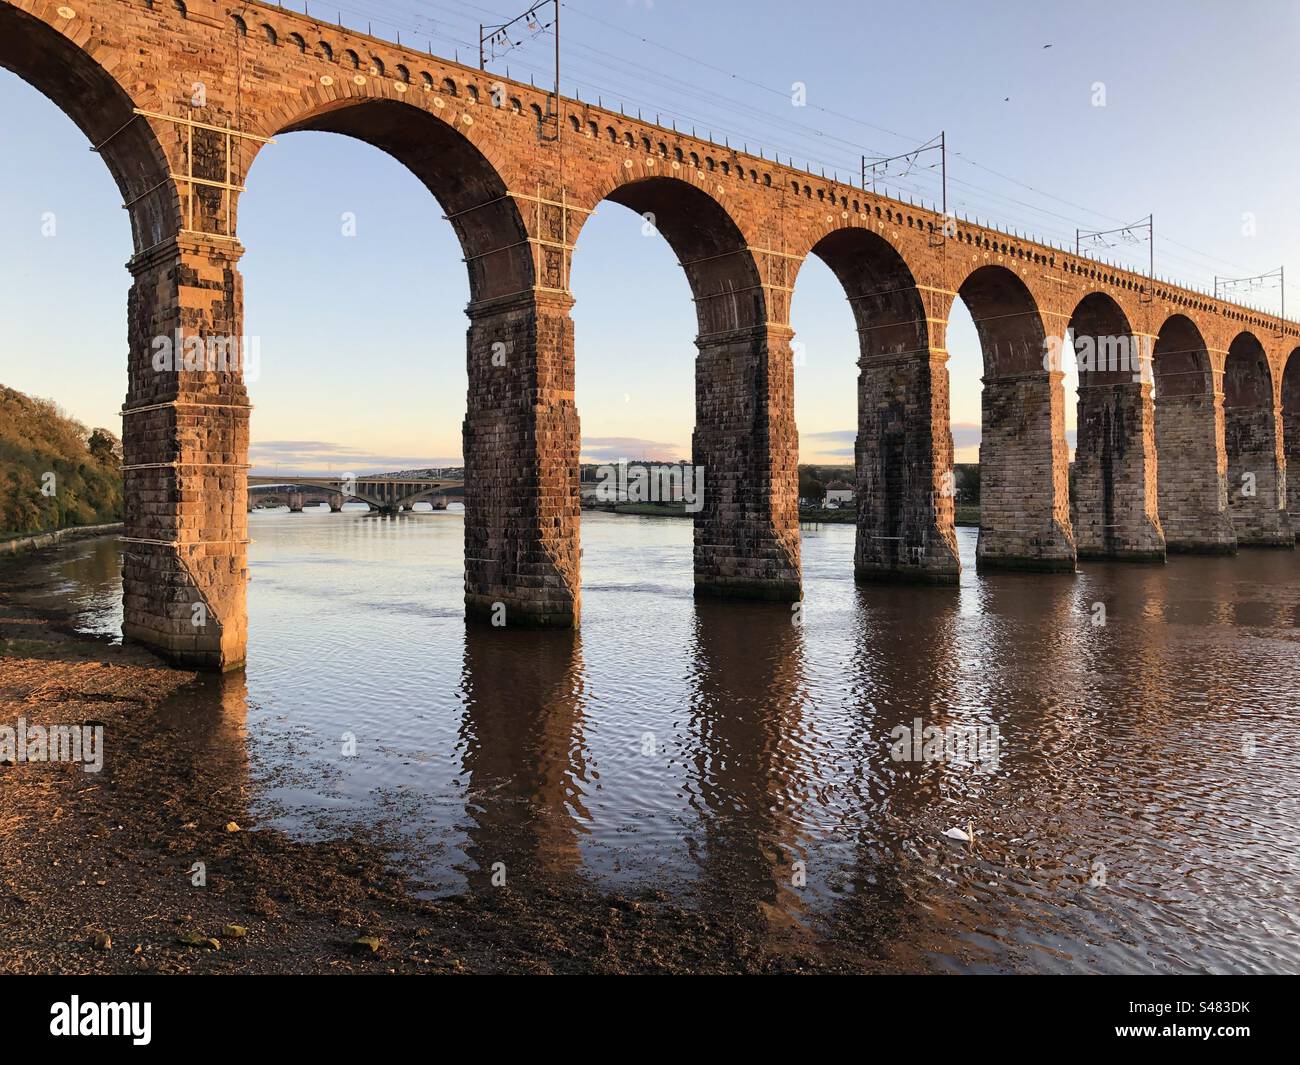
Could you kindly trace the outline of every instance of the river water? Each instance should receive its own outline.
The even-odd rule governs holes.
[[[249,785],[258,819],[309,839],[395,825],[384,844],[435,894],[479,889],[499,870],[519,884],[571,878],[615,891],[653,888],[693,906],[759,906],[775,935],[856,934],[871,919],[894,957],[951,971],[1144,972],[1297,972],[1300,964],[1300,555],[1250,550],[1234,558],[1173,557],[1166,566],[1084,563],[1076,575],[976,575],[974,530],[958,530],[965,572],[960,588],[854,586],[852,526],[804,528],[805,600],[799,613],[782,606],[694,602],[689,521],[590,514],[583,516],[583,625],[580,634],[467,628],[462,613],[462,516],[456,511],[382,518],[351,511],[261,512],[251,517],[250,653],[245,674],[202,682],[189,700],[246,700]],[[65,545],[33,562],[45,595],[92,631],[115,633],[120,623],[118,544],[106,539]],[[895,740],[918,720],[949,738],[929,748]]]

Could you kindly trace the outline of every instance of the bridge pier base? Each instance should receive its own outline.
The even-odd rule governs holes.
[[[129,384],[124,411],[123,450],[124,501],[124,638],[144,644],[170,660],[193,669],[228,670],[242,666],[246,651],[248,401],[240,369],[184,370],[185,353],[174,350],[175,337],[238,340],[242,335],[242,291],[236,264],[242,250],[236,243],[204,244],[188,239],[169,241],[134,257],[128,267],[134,276],[128,304]],[[155,345],[165,339],[172,347]]]
[[[694,526],[694,568],[696,597],[794,602],[802,598],[798,509],[798,435],[794,420],[792,332],[788,327],[769,325],[702,336],[696,340],[696,428],[693,435],[693,463],[704,470],[704,500]]]
[[[1239,545],[1294,548],[1296,536],[1290,515],[1283,505],[1285,498],[1284,471],[1279,460],[1281,452],[1278,441],[1281,419],[1272,406],[1228,406],[1225,411],[1225,434],[1228,458],[1228,487],[1231,519]]]
[[[1164,562],[1166,557],[1165,539],[1158,512],[1154,412],[1151,382],[1130,380],[1095,382],[1081,381],[1079,388],[1078,435],[1075,463],[1075,502],[1072,509],[1072,524],[1079,558]]]
[[[574,398],[574,352],[571,296],[536,290],[522,295],[480,301],[469,306],[468,357],[469,382],[468,411],[463,430],[465,469],[465,597],[467,618],[508,626],[573,628],[580,620],[579,485],[580,426]]]
[[[1294,422],[1300,422],[1300,418],[1292,418],[1287,425],[1287,443],[1286,456],[1288,512],[1293,533],[1300,541],[1300,424],[1290,424]]]
[[[857,581],[908,580],[937,583],[956,583],[961,575],[954,523],[953,443],[948,420],[948,377],[946,352],[931,350],[922,353],[865,355],[860,361],[859,390],[859,423],[855,450],[857,515],[854,571]]]
[[[1167,394],[1162,390],[1156,410],[1157,480],[1160,519],[1169,552],[1229,554],[1236,551],[1237,542],[1228,511],[1227,464],[1222,393]]]
[[[977,563],[979,569],[1000,569],[1071,572],[1075,569],[1076,549],[1069,508],[1069,458],[1064,436],[1064,398],[1061,371],[1035,370],[984,377],[982,390],[981,503]]]

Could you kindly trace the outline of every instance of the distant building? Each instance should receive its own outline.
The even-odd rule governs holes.
[[[825,502],[827,506],[833,504],[837,507],[854,503],[854,488],[845,481],[837,480],[829,483],[826,487]]]

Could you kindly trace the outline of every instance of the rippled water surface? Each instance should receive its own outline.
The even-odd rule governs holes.
[[[381,518],[357,514],[267,512],[251,517],[250,655],[245,676],[206,682],[198,698],[246,695],[251,787],[264,820],[308,836],[327,836],[382,822],[397,825],[430,892],[485,885],[498,861],[518,880],[576,877],[609,889],[653,887],[700,906],[760,905],[776,933],[852,927],[869,900],[897,956],[964,971],[1015,967],[1040,971],[1300,971],[1300,639],[1300,555],[1253,550],[1232,558],[1173,558],[1166,567],[1086,563],[1077,575],[975,575],[973,530],[959,531],[965,572],[960,588],[854,586],[851,526],[805,528],[802,618],[785,606],[693,602],[689,522],[586,514],[581,634],[467,628],[462,615],[462,519],[456,512]],[[76,609],[87,628],[112,632],[120,622],[117,544],[104,540],[70,545],[42,558],[44,594]],[[927,726],[997,726],[997,760],[894,761],[890,731],[919,719]],[[356,757],[344,756],[345,734],[355,735]]]

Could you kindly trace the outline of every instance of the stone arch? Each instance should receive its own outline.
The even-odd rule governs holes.
[[[925,307],[911,269],[896,248],[883,237],[861,226],[833,230],[818,241],[809,252],[826,263],[841,283],[850,302],[861,341],[863,356],[907,353],[925,349],[930,341]]]
[[[492,619],[498,603],[508,603],[512,626],[571,627],[579,614],[577,525],[580,509],[577,489],[578,429],[572,394],[572,371],[551,345],[563,345],[571,331],[564,295],[538,283],[539,261],[549,270],[561,243],[545,225],[549,209],[541,197],[527,196],[525,209],[515,197],[495,149],[479,147],[482,141],[498,142],[488,122],[475,125],[471,116],[441,96],[421,96],[421,105],[409,102],[386,83],[373,82],[354,90],[355,79],[325,103],[305,99],[301,108],[283,107],[269,117],[264,133],[329,132],[349,136],[383,150],[411,171],[433,195],[457,234],[469,274],[468,387],[462,445],[469,491],[465,495],[466,610],[471,618]],[[538,220],[538,235],[525,224],[525,214]]]
[[[947,372],[943,353],[933,352],[925,305],[917,281],[900,252],[886,238],[863,227],[844,227],[824,234],[809,251],[834,272],[851,305],[859,338],[858,417],[855,451],[857,525],[854,569],[857,580],[909,578],[940,582],[957,581],[960,569],[953,522],[952,494],[943,490],[943,479],[952,473],[952,440],[947,418],[948,396]]]
[[[173,346],[160,364],[158,342],[181,335],[219,342],[228,358],[230,337],[238,337],[238,283],[228,248],[216,250],[201,235],[183,233],[181,200],[168,150],[181,160],[184,142],[177,125],[137,113],[137,108],[165,114],[170,109],[149,90],[137,97],[111,73],[122,56],[103,43],[76,44],[93,36],[84,14],[67,21],[67,36],[28,12],[6,3],[0,7],[0,64],[42,92],[78,126],[110,169],[130,218],[135,252],[127,266],[134,278],[127,304],[128,371],[123,427],[124,532],[122,633],[182,662],[212,668],[229,668],[243,661],[246,625],[244,605],[246,517],[243,507],[229,507],[228,498],[239,498],[245,486],[243,471],[230,461],[246,448],[244,392],[237,375],[185,368]],[[212,410],[211,417],[194,417],[197,409]]]
[[[1132,380],[1133,375],[1142,373],[1141,362],[1142,354],[1127,315],[1119,303],[1106,293],[1092,290],[1078,302],[1069,320],[1068,330],[1074,341],[1074,350],[1079,363],[1079,389],[1117,384]]]
[[[668,242],[688,280],[696,310],[698,328],[695,397],[696,422],[692,440],[693,461],[704,475],[703,509],[695,516],[695,594],[791,601],[802,596],[799,562],[797,440],[793,414],[793,364],[788,326],[773,324],[763,274],[740,224],[723,202],[695,183],[679,178],[648,174],[614,181],[594,191],[592,206],[607,199],[637,213]]]
[[[1020,277],[1010,269],[1000,265],[986,264],[976,268],[961,282],[956,294],[969,310],[980,340],[986,378],[1007,378],[1022,374],[1046,374],[1044,359],[1046,336],[1042,316],[1033,295]]]
[[[1152,350],[1158,500],[1161,522],[1169,550],[1221,553],[1234,551],[1236,541],[1227,511],[1226,463],[1222,395],[1215,386],[1215,375],[1205,339],[1196,324],[1183,313],[1171,314],[1161,326]]]
[[[1077,438],[1073,483],[1072,522],[1079,556],[1163,562],[1167,546],[1159,518],[1157,467],[1154,433],[1154,407],[1146,340],[1136,336],[1127,313],[1112,296],[1094,289],[1080,299],[1069,319],[1068,332],[1079,367]]]
[[[980,343],[984,371],[981,401],[981,439],[980,448],[981,506],[977,561],[981,567],[1046,570],[1073,570],[1076,556],[1069,511],[1069,459],[1064,433],[1064,400],[1060,366],[1051,364],[1044,319],[1034,296],[1021,277],[1005,266],[985,263],[976,267],[961,281],[956,293],[971,314]]]
[[[1273,408],[1272,374],[1268,358],[1262,342],[1249,330],[1238,333],[1231,343],[1225,363],[1224,378],[1225,407],[1236,410],[1248,409]]]
[[[1197,325],[1185,314],[1177,313],[1169,316],[1160,327],[1152,350],[1152,369],[1157,403],[1184,397],[1211,395],[1214,391],[1214,376],[1206,342]]]
[[[601,198],[634,211],[668,242],[684,271],[694,296],[701,336],[753,328],[767,321],[765,294],[758,266],[740,226],[723,203],[694,183],[675,177],[647,176],[613,186]]]
[[[272,135],[304,131],[336,133],[363,141],[387,153],[408,168],[431,192],[453,227],[464,252],[470,283],[472,303],[527,291],[535,282],[534,252],[519,208],[500,169],[466,135],[429,109],[387,97],[346,96],[295,114],[279,114]]]
[[[6,68],[46,96],[78,126],[108,167],[128,208],[136,253],[152,247],[175,235],[180,227],[179,199],[166,155],[150,122],[134,113],[137,103],[94,55],[40,19],[9,4],[0,6],[0,67]]]
[[[1283,366],[1281,394],[1282,404],[1284,451],[1286,467],[1288,511],[1293,529],[1300,528],[1300,348],[1296,348],[1289,355]]]
[[[1295,538],[1286,508],[1286,486],[1273,377],[1267,353],[1255,333],[1246,330],[1238,333],[1229,346],[1224,372],[1224,399],[1225,441],[1228,467],[1227,480],[1231,519],[1240,545],[1294,547]]]

